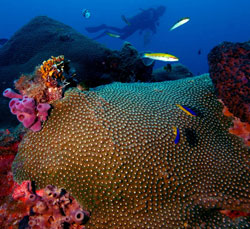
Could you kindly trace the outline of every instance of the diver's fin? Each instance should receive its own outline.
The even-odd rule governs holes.
[[[94,27],[85,27],[86,30],[90,33],[94,33],[107,28],[107,25],[103,24],[102,25]]]
[[[90,39],[96,40],[104,36],[107,36],[108,31],[106,29],[105,31],[98,35],[98,36],[92,38]]]
[[[4,45],[8,40],[9,39],[3,38],[1,39],[0,40],[0,45]]]

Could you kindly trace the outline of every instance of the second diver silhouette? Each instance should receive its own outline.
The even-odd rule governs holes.
[[[166,9],[164,6],[160,6],[157,8],[150,8],[146,10],[141,10],[141,12],[133,17],[128,19],[129,24],[128,24],[122,28],[115,27],[111,26],[107,26],[106,24],[103,24],[99,26],[93,27],[88,27],[84,28],[90,33],[93,33],[104,30],[101,34],[93,38],[93,39],[97,39],[102,37],[108,34],[109,33],[113,32],[117,33],[118,36],[119,34],[119,38],[123,40],[135,33],[137,30],[141,33],[145,30],[150,30],[154,33],[156,33],[156,28],[159,24],[159,19],[164,13]]]

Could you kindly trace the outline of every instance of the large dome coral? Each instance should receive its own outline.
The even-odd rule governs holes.
[[[250,212],[250,197],[249,150],[243,147],[240,139],[228,132],[231,121],[222,114],[222,105],[218,102],[213,90],[213,86],[208,75],[171,82],[153,83],[138,83],[128,84],[116,83],[99,87],[94,90],[82,92],[76,89],[68,90],[64,98],[53,103],[53,109],[49,118],[40,132],[28,132],[19,147],[19,151],[13,165],[14,176],[17,181],[34,180],[41,189],[49,184],[65,188],[81,203],[84,209],[91,211],[91,219],[87,227],[100,228],[141,228],[148,227],[153,228],[168,227],[173,228],[196,227],[211,227],[220,226],[229,228],[238,225],[245,227],[250,227],[249,219],[240,218],[234,221],[220,213],[219,209],[246,211]],[[181,110],[177,104],[187,107],[195,112],[198,116],[191,116]],[[180,140],[176,145],[173,127],[179,128]]]

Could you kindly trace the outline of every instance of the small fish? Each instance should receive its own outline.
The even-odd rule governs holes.
[[[201,55],[201,49],[198,50],[198,55]]]
[[[124,15],[121,15],[122,20],[128,25],[132,25],[131,24]]]
[[[173,127],[175,138],[174,143],[177,144],[179,142],[180,138],[180,133],[178,128],[174,126]]]
[[[172,65],[170,64],[166,64],[168,65],[164,66],[164,70],[166,70],[166,72],[171,72],[172,70]]]
[[[118,38],[120,38],[120,35],[108,32],[105,33],[111,37]]]
[[[145,53],[144,52],[143,57],[148,58],[155,60],[157,60],[169,62],[179,61],[180,60],[176,57],[170,54],[164,53]]]
[[[187,114],[191,116],[197,116],[197,114],[189,108],[185,106],[178,104],[176,104],[177,106]]]
[[[185,17],[181,19],[174,24],[170,29],[170,31],[171,31],[184,24],[188,22],[190,19],[189,17]]]
[[[91,15],[88,9],[83,9],[82,12],[83,17],[87,18],[86,19],[90,18]]]
[[[8,39],[3,38],[1,39],[0,40],[0,45],[4,45],[8,40]]]

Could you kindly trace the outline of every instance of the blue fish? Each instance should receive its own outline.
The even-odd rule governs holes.
[[[197,116],[197,115],[194,111],[187,107],[179,104],[176,104],[177,106],[187,114],[191,116]]]
[[[175,137],[174,143],[177,144],[179,142],[180,138],[180,133],[178,128],[174,126],[173,128]]]

